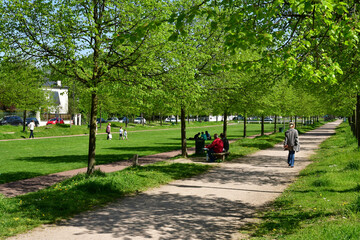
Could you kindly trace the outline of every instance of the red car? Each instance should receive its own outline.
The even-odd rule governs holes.
[[[49,120],[46,124],[46,125],[53,124],[64,124],[64,123],[63,119],[59,118],[53,118]]]

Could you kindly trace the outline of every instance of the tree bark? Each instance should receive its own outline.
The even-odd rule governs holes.
[[[88,160],[88,165],[87,174],[90,175],[94,172],[95,164],[95,160],[96,140],[96,121],[98,102],[98,97],[96,92],[93,92],[91,96],[92,104],[91,102],[91,107],[90,126],[89,145]]]
[[[223,133],[226,138],[227,134],[227,122],[228,114],[226,109],[224,112],[224,114],[223,119],[224,117],[223,124]]]
[[[358,93],[357,95],[356,112],[356,128],[355,126],[356,131],[356,135],[358,142],[358,150],[360,146],[360,96]]]
[[[297,116],[295,116],[295,121],[294,124],[295,122],[295,127],[297,127]]]
[[[23,132],[25,132],[26,124],[26,116],[27,110],[24,110],[23,113]]]
[[[277,131],[277,115],[275,115],[274,129],[274,133],[278,132]]]
[[[244,112],[244,126],[243,137],[245,138],[247,134],[247,128],[246,130],[247,124],[247,114],[245,110]]]
[[[181,145],[182,153],[182,157],[186,157],[185,158],[188,156],[187,153],[186,133],[186,127],[185,112],[185,108],[183,105],[181,108],[181,141],[182,147]]]
[[[261,136],[265,135],[264,134],[264,115],[262,115],[261,118]]]

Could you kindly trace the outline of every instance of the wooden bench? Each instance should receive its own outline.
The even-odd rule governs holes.
[[[211,154],[217,158],[217,159],[221,159],[222,162],[224,162],[226,157],[231,153],[229,152],[222,152],[220,153],[213,153]]]

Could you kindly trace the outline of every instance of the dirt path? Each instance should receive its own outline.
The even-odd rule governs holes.
[[[170,184],[145,192],[133,197],[127,197],[98,210],[81,214],[61,224],[44,226],[27,233],[8,239],[47,240],[67,239],[72,240],[99,239],[103,240],[112,239],[122,239],[126,240],[135,239],[241,239],[236,230],[244,224],[253,221],[253,215],[256,210],[272,201],[281,194],[284,190],[296,177],[299,171],[304,168],[310,163],[308,159],[321,142],[333,134],[335,127],[342,122],[337,121],[326,125],[300,136],[301,150],[295,157],[295,168],[289,168],[286,163],[287,153],[282,150],[281,143],[270,149],[259,151],[253,154],[231,162],[221,163],[218,167],[205,174],[190,179],[175,181]],[[178,162],[188,162],[189,160],[179,159]]]

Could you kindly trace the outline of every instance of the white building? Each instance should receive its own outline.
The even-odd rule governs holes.
[[[61,81],[53,82],[49,81],[44,85],[43,89],[49,93],[49,98],[54,101],[55,105],[55,107],[50,107],[49,109],[49,113],[54,114],[68,114],[68,87],[62,87],[61,85]]]

